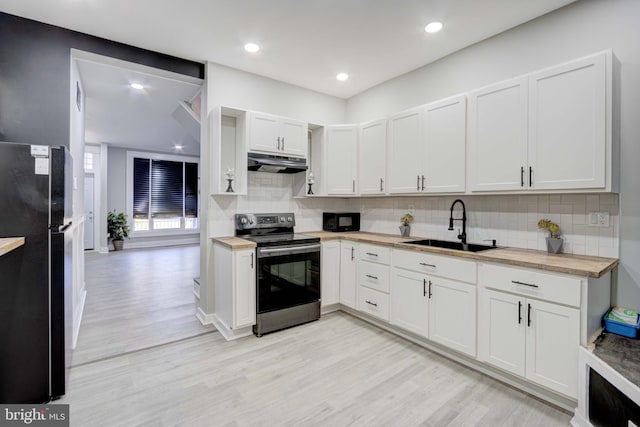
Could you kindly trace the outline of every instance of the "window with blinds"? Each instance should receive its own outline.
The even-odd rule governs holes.
[[[142,158],[134,157],[133,162],[133,223],[134,231],[143,231],[173,229],[198,229],[198,167],[197,163]]]

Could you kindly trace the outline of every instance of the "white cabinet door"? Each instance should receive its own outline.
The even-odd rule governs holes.
[[[357,244],[349,241],[343,241],[340,243],[341,247],[340,268],[340,303],[344,305],[355,309],[357,298],[356,292],[357,288]]]
[[[321,306],[325,306],[338,303],[339,301],[340,273],[340,242],[337,240],[322,243],[321,264]]]
[[[526,377],[535,382],[569,396],[577,399],[578,365],[578,351],[580,344],[579,334],[580,328],[580,315],[579,309],[570,308],[554,304],[528,299],[527,304],[527,319],[526,344]]]
[[[429,300],[429,338],[446,346],[474,357],[476,353],[476,286],[459,282],[429,276],[428,290]]]
[[[389,178],[389,193],[414,193],[422,191],[422,166],[424,149],[421,129],[422,124],[423,106],[391,116],[389,120]]]
[[[335,126],[327,126],[326,153],[326,172],[327,194],[356,194],[357,156],[357,126],[353,125],[337,125]]]
[[[423,125],[425,148],[424,174],[426,178],[424,191],[432,193],[447,192],[465,192],[466,172],[466,97],[463,95],[450,98],[427,105],[424,111]]]
[[[298,157],[307,157],[308,137],[308,127],[307,123],[291,119],[282,118],[280,124],[279,134],[282,154]]]
[[[250,149],[252,150],[272,152],[280,152],[279,118],[275,116],[267,114],[255,112],[251,112],[249,115]]]
[[[360,125],[359,154],[359,194],[384,194],[386,190],[386,169],[387,147],[387,120],[377,120]]]
[[[233,281],[233,323],[232,328],[236,329],[252,325],[256,323],[256,312],[255,255],[255,249],[247,249],[245,250],[238,250],[233,252],[235,274]]]
[[[526,326],[525,311],[525,298],[485,289],[481,295],[481,308],[479,318],[479,359],[520,376],[525,376],[525,330]]]
[[[428,334],[428,305],[427,282],[426,276],[422,274],[401,269],[393,268],[390,292],[390,323],[427,338]]]
[[[605,188],[606,130],[607,123],[606,58],[605,53],[593,56],[531,75],[529,84],[530,92],[529,163],[532,169],[532,187],[536,189],[560,189]]]
[[[470,190],[477,191],[515,190],[527,188],[528,184],[527,147],[527,123],[528,119],[527,104],[527,77],[504,82],[474,91],[469,94],[468,141],[468,167]]]

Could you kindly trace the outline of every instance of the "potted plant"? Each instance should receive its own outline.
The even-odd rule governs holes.
[[[127,222],[127,218],[125,214],[121,212],[116,214],[114,209],[113,213],[112,211],[108,212],[107,218],[108,226],[108,234],[113,243],[115,251],[119,251],[123,249],[124,238],[129,237],[129,233],[130,231]]]
[[[410,235],[410,224],[413,220],[414,219],[412,215],[408,213],[403,216],[402,216],[400,220],[402,224],[399,228],[401,233],[402,238],[403,237],[409,237]]]
[[[549,253],[553,253],[554,254],[559,252],[562,246],[563,240],[560,236],[560,227],[548,219],[541,219],[538,223],[538,228],[546,229],[549,233],[549,237],[546,238],[547,249]]]

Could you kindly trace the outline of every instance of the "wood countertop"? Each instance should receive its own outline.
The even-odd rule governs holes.
[[[10,237],[8,238],[0,238],[0,256],[4,255],[21,246],[25,243],[25,237]]]
[[[497,248],[475,253],[443,248],[423,246],[411,244],[405,242],[425,239],[421,237],[404,237],[386,234],[363,232],[350,232],[336,233],[324,231],[302,232],[302,234],[318,237],[323,241],[337,240],[341,239],[359,242],[393,247],[401,249],[413,250],[490,262],[519,266],[574,275],[598,278],[610,271],[618,265],[619,259],[567,254],[550,254],[544,251],[514,248]],[[256,247],[255,243],[236,237],[220,237],[213,240],[234,249],[249,248]]]

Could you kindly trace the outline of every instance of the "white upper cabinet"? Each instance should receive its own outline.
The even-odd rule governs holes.
[[[560,189],[601,188],[605,187],[605,167],[607,131],[607,90],[606,55],[599,54],[530,75],[529,88],[530,119],[529,126],[529,164],[532,169],[532,180],[531,187],[537,189]]]
[[[300,157],[306,157],[308,142],[307,131],[308,125],[303,122],[264,113],[254,112],[249,112],[249,149],[252,151],[265,152],[273,154]]]
[[[469,94],[468,151],[469,186],[471,191],[532,190],[574,190],[615,191],[617,182],[614,178],[614,168],[618,166],[612,155],[611,123],[612,119],[612,52],[603,52],[474,91]]]
[[[466,117],[466,97],[462,95],[439,101],[394,115],[389,120],[389,193],[452,193],[465,191]]]
[[[422,141],[422,125],[423,107],[419,107],[393,115],[389,120],[389,193],[416,193],[421,191],[421,179],[423,146]]]
[[[333,125],[326,127],[326,176],[327,194],[356,194],[357,158],[358,129],[356,125]]]
[[[308,137],[308,127],[307,123],[291,119],[282,118],[280,125],[280,132],[282,152],[290,156],[303,157],[307,157]]]
[[[449,193],[465,191],[466,163],[466,134],[465,130],[466,122],[466,96],[462,95],[429,104],[425,107],[423,115],[424,155],[423,172],[425,178],[423,192],[438,193],[445,192]]]
[[[359,154],[359,194],[385,194],[387,185],[386,179],[387,137],[387,120],[383,119],[365,123],[360,125]]]
[[[518,190],[525,188],[528,170],[527,165],[527,78],[525,77],[503,82],[474,91],[469,94],[468,149],[468,166],[470,191],[481,191]]]

